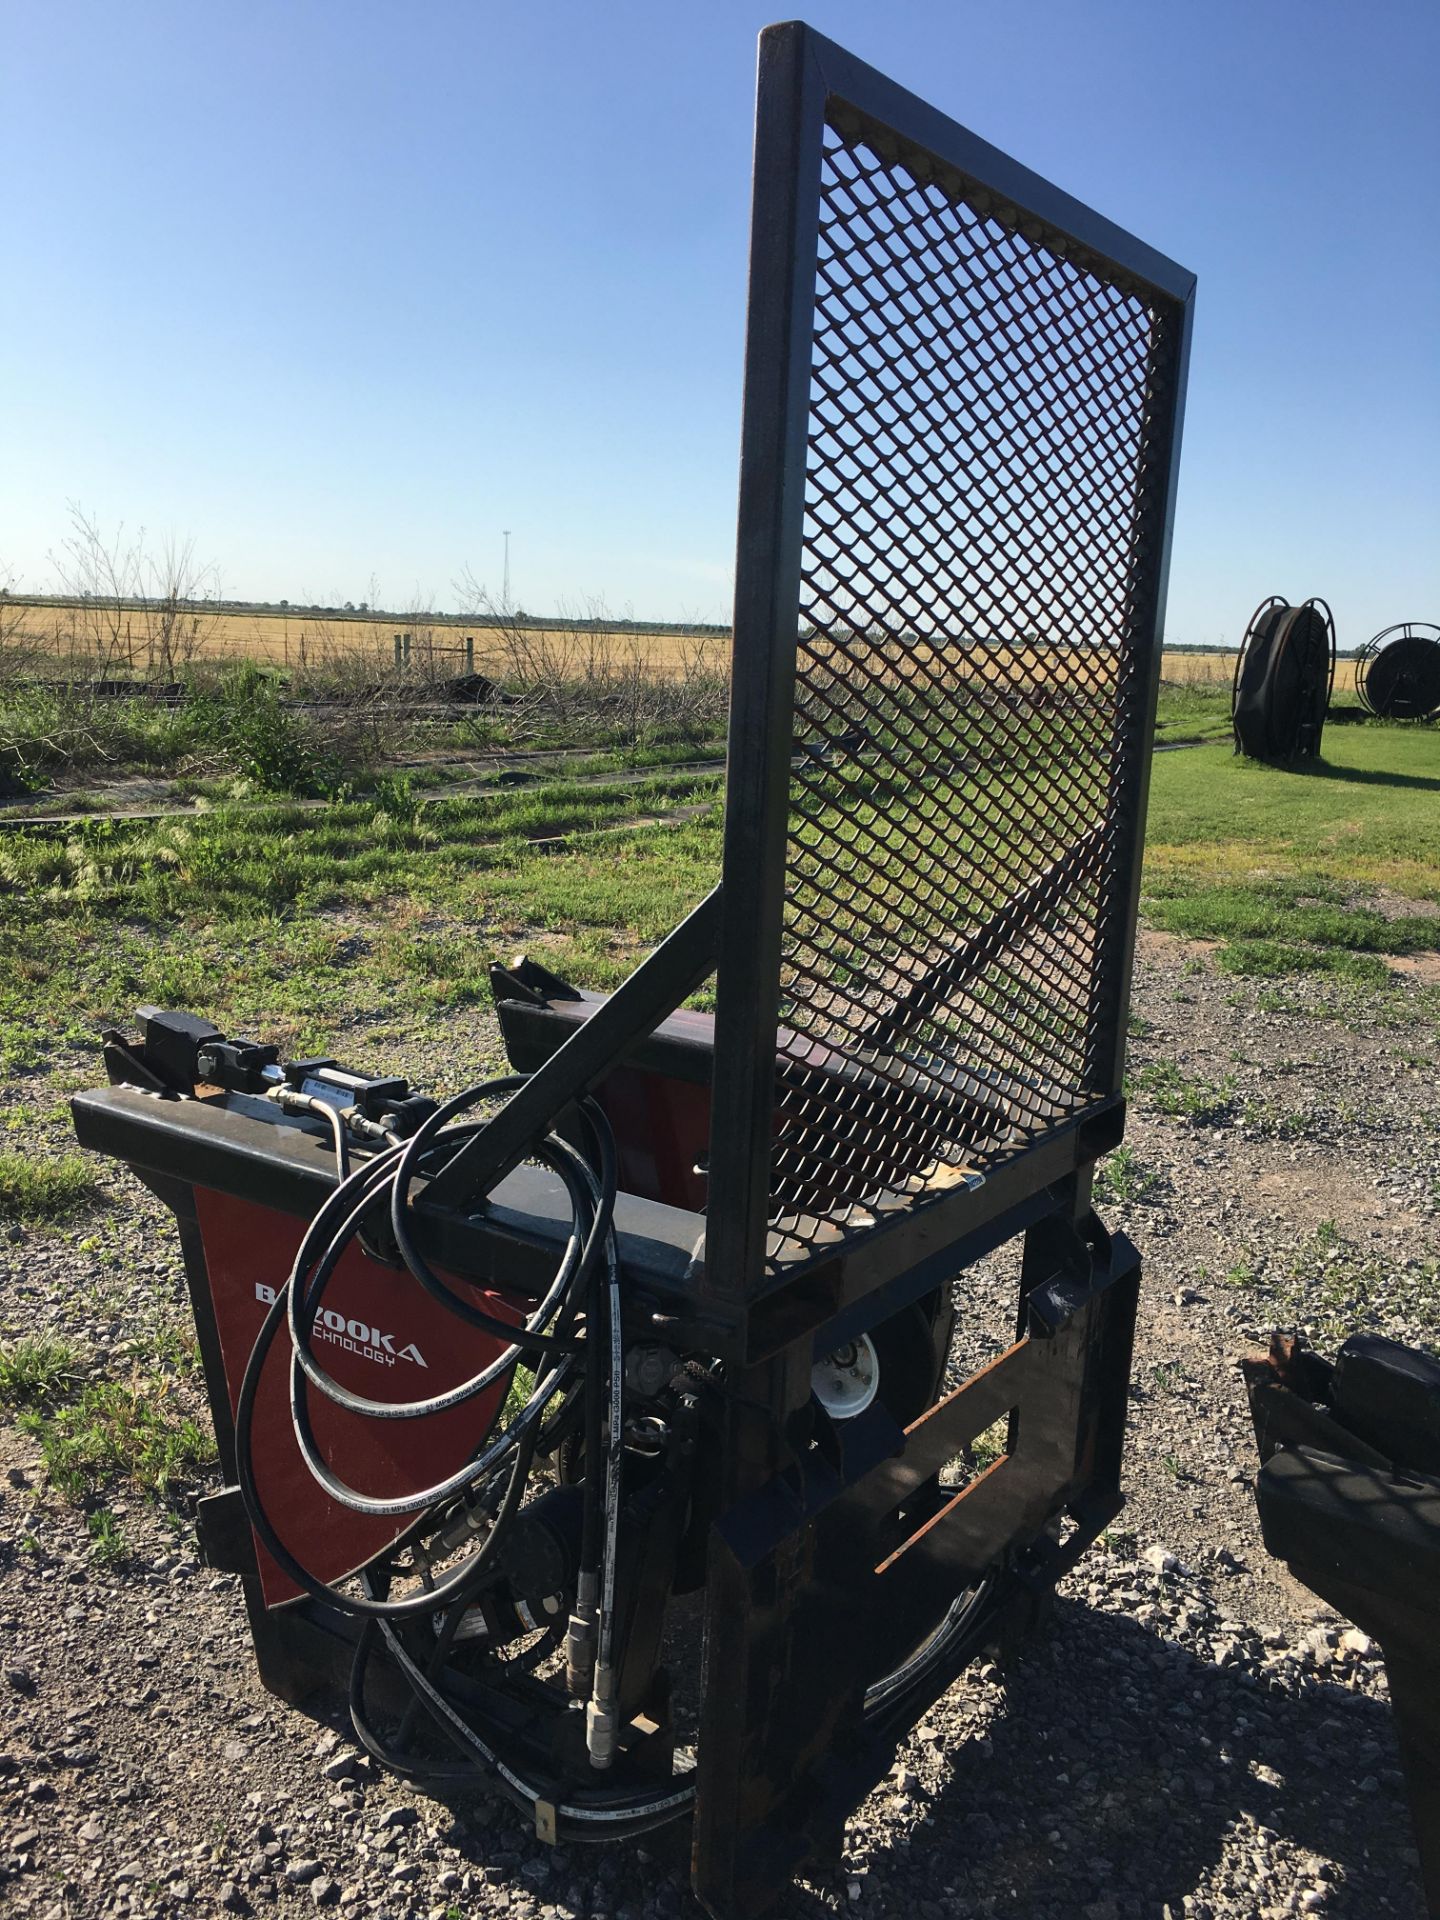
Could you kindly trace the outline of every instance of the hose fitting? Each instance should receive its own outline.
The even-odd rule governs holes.
[[[618,1745],[619,1725],[618,1704],[615,1697],[613,1667],[601,1661],[596,1667],[594,1691],[586,1712],[586,1743],[591,1765],[595,1770],[606,1770],[612,1765]]]
[[[564,1644],[565,1649],[567,1693],[574,1699],[587,1699],[591,1693],[596,1659],[599,1576],[595,1569],[583,1569],[578,1576],[575,1608],[570,1617]]]

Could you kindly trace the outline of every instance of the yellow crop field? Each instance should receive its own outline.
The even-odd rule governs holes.
[[[89,602],[31,601],[0,599],[0,633],[7,644],[56,663],[102,660],[112,671],[167,677],[191,662],[241,661],[299,669],[351,664],[393,668],[398,657],[427,672],[448,675],[472,669],[498,676],[540,679],[573,679],[638,673],[673,679],[699,672],[723,672],[728,665],[728,635],[714,631],[648,631],[561,623],[499,627],[452,618],[312,612],[294,609],[245,611]],[[1163,676],[1170,683],[1229,688],[1235,655],[1218,651],[1165,653]],[[1032,677],[1053,685],[1093,666],[1093,657],[1080,650],[1035,648]],[[1355,662],[1341,659],[1336,666],[1336,692],[1354,692]],[[930,659],[931,650],[894,647],[894,659],[913,666],[918,654]]]
[[[692,669],[697,651],[724,659],[726,637],[710,632],[602,630],[582,623],[530,627],[516,622],[502,629],[453,617],[377,616],[295,610],[242,611],[95,602],[6,600],[0,601],[0,627],[7,643],[53,660],[102,657],[117,670],[155,673],[199,661],[247,660],[266,665],[297,668],[350,661],[394,665],[398,640],[402,657],[443,672],[462,672],[469,657],[479,669],[518,666],[533,654],[547,661],[573,661],[580,672],[590,659],[637,665],[667,676]]]
[[[1167,682],[1188,685],[1222,685],[1227,688],[1231,685],[1235,664],[1235,653],[1211,653],[1177,652],[1167,650],[1164,655],[1163,676]],[[1353,693],[1355,689],[1356,660],[1341,658],[1335,664],[1334,693]]]

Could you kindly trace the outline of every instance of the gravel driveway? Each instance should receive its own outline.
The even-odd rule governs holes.
[[[1137,988],[1131,1152],[1102,1211],[1147,1254],[1125,1514],[1062,1590],[1045,1633],[1014,1669],[973,1668],[936,1707],[853,1823],[843,1874],[793,1892],[780,1911],[1061,1920],[1202,1920],[1297,1913],[1418,1920],[1422,1910],[1378,1652],[1263,1556],[1250,1489],[1254,1448],[1236,1361],[1273,1323],[1362,1324],[1435,1343],[1440,1315],[1440,1105],[1435,1022],[1306,1017],[1285,1005],[1298,989],[1227,979],[1194,948],[1147,936]],[[344,1739],[345,1725],[273,1702],[254,1679],[235,1581],[199,1567],[187,1531],[130,1496],[124,1522],[136,1561],[121,1574],[96,1565],[81,1517],[45,1493],[35,1444],[6,1423],[0,1438],[0,1910],[22,1916],[333,1912],[399,1920],[456,1915],[695,1915],[678,1838],[612,1851],[544,1850],[502,1803],[434,1798],[371,1772]],[[19,1233],[0,1253],[5,1335],[53,1327],[104,1357],[132,1326],[177,1310],[180,1265],[157,1209],[120,1172],[108,1177],[125,1258],[95,1229]],[[976,1324],[1004,1329],[1013,1274],[998,1262],[970,1276]],[[456,1030],[466,1052],[491,1043],[474,1019]]]

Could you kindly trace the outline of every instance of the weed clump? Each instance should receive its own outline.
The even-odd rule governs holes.
[[[1098,1162],[1095,1170],[1094,1195],[1099,1203],[1140,1204],[1154,1194],[1160,1184],[1158,1175],[1143,1164],[1131,1147],[1121,1146]]]
[[[87,1159],[77,1153],[48,1158],[12,1152],[0,1154],[0,1219],[23,1222],[51,1220],[71,1215],[95,1198],[98,1190]]]
[[[285,702],[280,681],[251,662],[227,672],[214,687],[198,693],[192,702],[197,730],[237,774],[264,792],[321,796],[333,794],[341,783],[345,765],[333,742],[322,739],[313,721]]]
[[[0,1348],[0,1405],[27,1411],[44,1411],[57,1405],[78,1383],[80,1374],[76,1352],[68,1343],[55,1338],[41,1337],[24,1339]]]
[[[1232,1075],[1215,1084],[1197,1076],[1188,1076],[1174,1061],[1158,1061],[1147,1065],[1135,1077],[1134,1086],[1154,1111],[1172,1118],[1183,1118],[1197,1126],[1214,1126],[1224,1121],[1231,1114],[1235,1093],[1235,1083]]]
[[[94,1382],[83,1387],[78,1396],[50,1410],[32,1409],[21,1413],[19,1425],[39,1441],[49,1479],[69,1499],[80,1503],[94,1496],[115,1478],[130,1480],[154,1498],[162,1497],[209,1465],[215,1457],[214,1440],[198,1420],[181,1410],[168,1379],[138,1375],[129,1382]]]

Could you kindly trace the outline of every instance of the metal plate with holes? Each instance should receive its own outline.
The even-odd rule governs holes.
[[[783,1269],[967,1183],[1118,1092],[1191,278],[826,43],[798,28],[762,72],[736,612],[734,700],[719,985],[710,1258],[728,1274]]]

